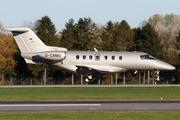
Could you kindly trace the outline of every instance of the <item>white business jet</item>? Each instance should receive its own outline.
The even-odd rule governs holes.
[[[50,46],[45,45],[31,29],[24,27],[18,27],[14,28],[5,28],[10,31],[11,31],[19,48],[21,52],[21,56],[25,59],[26,63],[37,64],[44,64],[53,65],[72,71],[77,73],[78,74],[86,74],[87,76],[85,80],[87,82],[92,79],[92,75],[102,75],[115,73],[122,72],[129,70],[137,71],[140,70],[150,70],[154,71],[154,70],[158,71],[163,70],[173,70],[176,68],[175,67],[167,63],[157,59],[154,57],[144,52],[125,52],[103,51],[98,51],[96,48],[95,51],[68,51],[66,48]]]

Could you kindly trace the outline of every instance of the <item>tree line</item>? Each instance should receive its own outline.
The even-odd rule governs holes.
[[[40,19],[33,23],[31,22],[24,22],[22,26],[30,27],[46,45],[51,46],[65,47],[69,50],[92,50],[96,47],[100,52],[100,50],[107,51],[141,51],[146,52],[158,59],[162,60],[171,64],[176,67],[176,71],[167,71],[161,72],[161,76],[168,81],[171,81],[171,78],[174,78],[174,82],[179,83],[180,61],[180,15],[173,14],[166,14],[165,16],[157,14],[153,15],[147,20],[143,20],[137,28],[131,28],[125,19],[120,22],[115,22],[109,21],[104,25],[97,24],[93,22],[91,18],[79,18],[76,24],[73,19],[71,19],[65,23],[65,28],[61,31],[57,32],[55,26],[51,20],[48,16],[44,16]],[[46,76],[51,78],[53,81],[57,81],[59,79],[63,80],[72,74],[71,72],[54,66],[42,65],[30,64],[26,64],[23,58],[21,57],[19,49],[16,45],[11,34],[7,33],[4,29],[3,25],[0,22],[0,62],[1,81],[4,76],[15,77],[22,81],[28,78],[33,78],[33,82],[38,78],[46,79]],[[130,72],[129,75],[133,75]],[[151,75],[153,76],[153,72]]]

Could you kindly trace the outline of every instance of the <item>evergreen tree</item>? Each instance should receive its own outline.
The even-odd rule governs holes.
[[[77,35],[76,34],[76,29],[75,31],[76,27],[75,29],[76,25],[74,24],[74,20],[72,19],[70,19],[68,23],[67,21],[65,25],[66,28],[62,30],[61,34],[60,43],[61,46],[67,48],[69,50],[75,50],[75,48],[73,48],[73,47],[76,42]]]
[[[15,72],[14,77],[18,78],[19,79],[18,84],[21,84],[21,80],[22,81],[31,76],[32,75],[29,69],[30,64],[26,64],[25,59],[24,61],[24,57],[23,59],[21,55],[20,56],[20,51],[18,50],[19,51],[15,52],[13,56],[15,61],[18,61],[16,65],[14,66],[14,70]]]
[[[163,59],[163,47],[160,40],[158,39],[158,35],[152,26],[148,23],[142,28],[141,32],[139,28],[136,30],[135,37],[136,40],[135,41],[136,44],[138,49],[137,50],[139,51],[146,52],[159,59]]]
[[[112,21],[107,22],[107,23],[104,29],[106,30],[104,31],[103,32],[101,37],[103,42],[103,46],[104,50],[115,51],[127,51],[132,50],[132,49],[134,45],[133,40],[134,34],[127,22],[124,19],[121,23],[117,22],[116,23],[112,23]]]
[[[112,21],[108,21],[110,22],[107,22],[104,28],[104,32],[103,30],[101,37],[102,41],[102,47],[104,51],[114,51],[115,49],[114,50],[115,46],[113,36],[114,36],[113,33],[114,29],[114,25]]]
[[[141,41],[141,28],[139,27],[135,29],[134,30],[134,46],[135,44],[134,50],[136,51],[140,51],[141,49],[140,48],[141,44],[140,39]]]
[[[94,24],[90,18],[80,18],[78,21],[78,23],[74,24],[74,20],[72,19],[71,18],[67,24],[66,22],[66,27],[62,32],[62,36],[60,40],[63,45],[64,45],[63,47],[67,46],[68,49],[75,50],[93,50],[93,46],[94,48],[96,41],[95,43],[97,36],[96,38],[95,32],[96,28],[95,23]],[[67,43],[70,45],[65,45],[65,43]]]
[[[59,46],[59,40],[57,34],[56,36],[56,31],[55,26],[52,22],[50,18],[47,16],[45,16],[37,22],[37,28],[35,29],[36,31],[36,33],[38,36],[46,45],[51,46]],[[36,68],[37,71],[40,66],[41,69],[38,70],[42,70],[41,73],[42,71],[43,75],[44,84],[46,84],[46,68],[48,71],[48,75],[52,77],[54,78],[52,79],[55,79],[53,74],[57,72],[56,71],[60,69],[61,68],[58,68],[54,66],[41,65],[39,66],[38,65],[35,67],[34,68]],[[33,72],[34,69],[32,69],[32,74]]]
[[[120,24],[118,23],[115,24],[114,37],[115,40],[114,40],[117,51],[128,51],[133,49],[134,43],[133,44],[134,33],[131,29],[127,22],[124,20],[122,20]]]
[[[56,31],[55,26],[52,22],[50,18],[48,16],[44,16],[43,18],[42,16],[42,19],[38,21],[36,31],[36,33],[38,36],[46,45],[51,46],[59,46],[58,38],[56,34]]]
[[[80,18],[78,21],[77,25],[76,26],[77,41],[75,45],[74,43],[74,48],[77,48],[79,50],[93,50],[96,38],[95,34],[94,33],[94,32],[96,29],[95,23],[93,22],[92,22],[91,18]]]

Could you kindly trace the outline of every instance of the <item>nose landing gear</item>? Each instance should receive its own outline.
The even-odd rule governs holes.
[[[157,78],[156,79],[158,82],[160,80],[159,75],[160,70],[159,72],[157,69],[156,74]]]

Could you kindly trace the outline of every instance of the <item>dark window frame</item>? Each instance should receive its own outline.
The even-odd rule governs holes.
[[[109,59],[108,58],[107,54],[105,57],[104,55],[105,60]]]
[[[79,55],[76,55],[76,59],[79,60]]]
[[[115,56],[112,56],[111,59],[114,60],[115,60]]]
[[[93,56],[91,55],[89,55],[89,59],[92,60],[93,58]]]
[[[143,60],[156,60],[156,58],[150,55],[140,55],[140,58]]]
[[[95,54],[95,59],[96,61],[100,61],[100,54]],[[98,57],[98,58],[97,59],[97,57]]]
[[[83,60],[87,59],[86,58],[86,55],[83,55]]]

